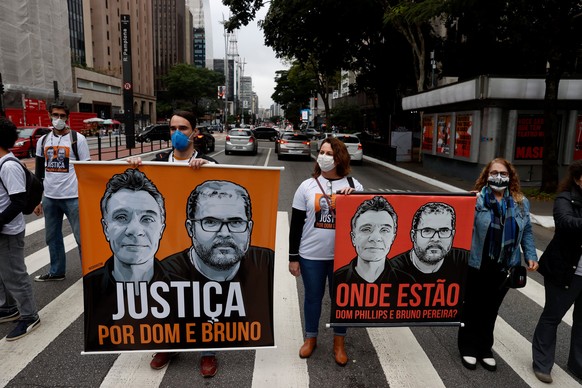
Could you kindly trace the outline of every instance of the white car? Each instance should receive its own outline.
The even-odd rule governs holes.
[[[359,139],[356,135],[350,134],[333,133],[331,134],[326,134],[326,137],[335,137],[342,141],[346,146],[350,155],[351,162],[354,164],[362,164],[363,160],[363,148],[361,143]],[[321,147],[321,145],[325,137],[318,141],[318,151]]]

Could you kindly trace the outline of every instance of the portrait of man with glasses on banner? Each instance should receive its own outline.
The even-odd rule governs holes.
[[[195,188],[188,197],[186,208],[186,230],[192,241],[192,246],[162,260],[162,264],[172,280],[182,280],[200,282],[201,286],[209,282],[219,283],[212,295],[214,305],[228,306],[227,300],[232,301],[235,295],[236,305],[234,309],[204,309],[200,312],[209,322],[254,321],[261,322],[263,333],[272,333],[272,301],[274,258],[274,250],[250,245],[253,227],[251,199],[247,189],[235,183],[221,180],[210,180],[202,183]],[[273,336],[267,335],[252,344],[260,346],[273,343]],[[193,308],[193,304],[187,300],[185,304],[186,308]]]
[[[421,206],[414,214],[410,231],[410,237],[413,244],[412,249],[395,257],[391,260],[392,266],[406,272],[415,278],[416,282],[431,282],[441,279],[445,279],[449,282],[464,284],[469,254],[469,250],[453,247],[455,232],[456,217],[454,208],[446,203],[438,202],[430,202]]]

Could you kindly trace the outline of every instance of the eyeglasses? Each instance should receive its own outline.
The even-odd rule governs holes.
[[[418,229],[415,231],[419,231],[421,235],[421,237],[426,238],[430,238],[434,237],[434,235],[438,233],[439,238],[446,238],[451,237],[452,233],[452,229],[448,228],[441,228],[437,229],[429,228],[421,228],[423,229]]]
[[[62,118],[60,119],[65,119],[67,118],[67,114],[63,114],[53,113],[52,112],[51,117],[55,119]]]
[[[494,170],[489,172],[489,176],[494,177],[498,175],[499,175],[504,178],[509,176],[509,172],[505,171],[498,171]]]
[[[231,220],[223,220],[211,217],[208,217],[200,219],[194,219],[193,221],[199,222],[203,231],[210,232],[219,232],[223,227],[226,223],[229,232],[234,233],[242,233],[247,231],[249,221],[237,219]]]

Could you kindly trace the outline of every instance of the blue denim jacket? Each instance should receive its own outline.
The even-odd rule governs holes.
[[[476,202],[474,223],[471,249],[469,261],[469,266],[479,269],[481,265],[483,250],[489,227],[491,220],[490,210],[484,206],[484,198],[478,193]],[[524,198],[521,204],[516,203],[515,212],[515,217],[518,228],[518,233],[517,240],[523,251],[526,260],[538,261],[533,235],[529,212],[530,206],[528,199]],[[510,266],[515,266],[520,265],[521,259],[521,254],[520,249],[516,249],[513,253],[510,262]]]

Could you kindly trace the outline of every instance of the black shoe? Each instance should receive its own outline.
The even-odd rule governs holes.
[[[463,356],[461,357],[462,363],[462,365],[466,368],[470,370],[475,370],[476,368],[476,364],[477,360],[476,357],[468,356]]]
[[[38,282],[55,281],[61,281],[65,279],[65,275],[53,275],[49,273],[46,274],[37,276],[36,276],[34,280]]]
[[[40,323],[40,317],[35,319],[31,319],[23,320],[18,321],[17,325],[6,337],[6,341],[13,341],[25,336],[35,329]]]
[[[0,323],[11,322],[9,321],[14,321],[20,318],[20,314],[18,310],[16,309],[8,312],[0,312]]]
[[[550,384],[554,381],[553,380],[550,373],[545,373],[538,371],[534,370],[534,373],[537,379],[545,383]]]

